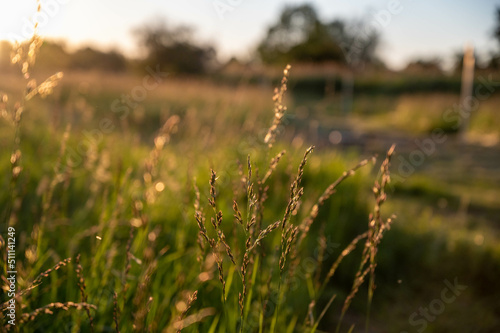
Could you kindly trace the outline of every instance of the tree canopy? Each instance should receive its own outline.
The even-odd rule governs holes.
[[[140,44],[146,53],[145,61],[150,65],[154,66],[159,65],[164,69],[174,73],[191,74],[200,74],[205,73],[210,69],[211,65],[215,60],[216,52],[211,46],[201,46],[196,44],[193,40],[193,30],[185,26],[169,27],[162,22],[137,28],[135,34]]]
[[[379,33],[361,22],[347,22],[340,20],[335,20],[325,23],[320,20],[314,7],[305,5],[286,7],[282,12],[277,22],[268,29],[266,36],[259,45],[257,50],[262,60],[267,63],[283,63],[292,61],[299,62],[332,62],[349,63],[353,65],[361,63],[374,62],[376,49],[379,41]]]
[[[500,7],[497,7],[495,12],[496,16],[496,25],[494,28],[493,36],[497,41],[499,44],[500,46]]]

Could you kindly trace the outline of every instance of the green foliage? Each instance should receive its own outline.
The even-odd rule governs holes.
[[[496,18],[496,26],[495,26],[493,35],[496,40],[500,43],[500,8],[497,7],[496,10],[495,14]]]
[[[89,47],[85,47],[76,51],[72,54],[69,66],[71,69],[82,70],[86,70],[93,69],[102,71],[121,72],[125,71],[127,66],[127,62],[124,56],[116,51],[105,52],[99,51]]]
[[[283,10],[277,23],[269,28],[265,38],[260,44],[257,50],[262,60],[267,63],[284,64],[291,62],[314,63],[327,62],[350,63],[357,65],[375,62],[375,52],[379,39],[377,31],[368,28],[361,22],[346,22],[339,20],[325,23],[320,20],[315,9],[310,5],[288,6]]]
[[[16,226],[18,241],[17,254],[18,288],[26,292],[19,299],[18,315],[38,314],[32,319],[26,319],[19,331],[36,332],[67,332],[114,331],[117,322],[121,332],[172,330],[185,323],[185,332],[228,332],[244,326],[244,331],[329,331],[338,324],[343,302],[350,295],[363,251],[363,238],[343,261],[334,276],[322,288],[330,269],[352,239],[366,230],[372,203],[370,199],[371,177],[364,168],[341,183],[321,205],[304,240],[286,255],[281,269],[280,260],[294,227],[298,227],[298,238],[304,233],[301,228],[329,184],[355,165],[358,156],[329,149],[318,149],[302,164],[305,146],[288,132],[270,149],[264,138],[272,117],[271,92],[263,92],[251,86],[229,87],[197,82],[167,81],[122,120],[108,109],[115,99],[141,82],[141,77],[104,75],[92,77],[70,73],[53,95],[25,101],[23,117],[18,129],[21,173],[11,186],[16,127],[9,117],[15,105],[14,93],[8,90],[9,100],[0,106],[5,110],[0,121],[0,182],[4,190],[0,192],[1,219]],[[467,204],[466,195],[494,193],[495,177],[483,179],[484,185],[460,175],[465,187],[456,190],[441,177],[451,174],[457,164],[453,159],[445,171],[428,179],[414,176],[407,183],[394,185],[397,200],[389,200],[384,211],[397,212],[399,220],[378,248],[377,283],[371,314],[373,329],[400,331],[409,328],[408,316],[440,295],[443,280],[457,276],[471,287],[428,328],[440,331],[477,327],[479,319],[486,330],[498,327],[495,281],[500,271],[500,252],[493,227],[483,228],[483,223],[494,221],[499,214],[495,199],[488,205],[476,198]],[[246,278],[247,291],[241,312],[240,295],[243,291],[242,267],[249,233],[255,245],[256,235],[283,218],[290,201],[295,207],[286,218],[290,230],[275,228],[253,248]],[[367,289],[362,286],[343,322],[342,331],[359,332],[366,314]],[[226,295],[223,299],[217,259],[207,243],[198,244],[197,210],[203,210],[208,237],[217,241]],[[111,119],[116,128],[92,141],[87,133],[94,133],[103,117]],[[255,193],[267,193],[258,210],[249,203],[257,198],[248,195],[248,179]],[[254,211],[262,224],[251,233],[244,224]],[[271,159],[283,150],[287,151],[268,178]],[[362,114],[367,118],[377,101],[370,95],[361,97],[372,108]],[[222,232],[235,260],[233,265],[218,231]],[[219,230],[212,228],[211,217],[217,219],[220,210],[222,218]],[[244,225],[237,222],[234,200],[238,203]],[[384,86],[379,78],[373,78],[370,87]],[[14,90],[19,84],[14,78],[6,88]],[[381,97],[385,109],[394,99]],[[302,90],[290,81],[291,92]],[[253,176],[248,176],[248,155]],[[422,108],[419,103],[412,114],[418,114]],[[463,215],[464,208],[476,215]],[[409,104],[424,98],[417,95]],[[82,81],[91,83],[83,90]],[[201,195],[197,200],[195,184]],[[8,300],[3,292],[0,302]],[[265,186],[259,187],[265,176]]]
[[[144,48],[146,55],[144,62],[155,69],[158,66],[171,73],[190,74],[202,74],[208,72],[211,68],[215,59],[216,53],[212,47],[199,45],[193,40],[191,28],[185,26],[171,27],[167,27],[163,22],[151,25],[147,25],[141,28],[136,29],[135,32],[140,46]]]
[[[354,174],[366,161],[344,174],[346,161],[331,151],[310,158],[311,147],[301,159],[302,150],[285,143],[272,147],[286,109],[282,98],[286,88],[287,67],[275,105],[273,126],[264,140],[250,141],[255,134],[239,130],[246,108],[235,111],[227,107],[222,115],[216,102],[213,114],[194,116],[185,110],[163,111],[164,124],[151,136],[146,127],[131,131],[125,122],[106,135],[94,127],[101,122],[88,115],[100,117],[90,105],[109,105],[112,94],[100,94],[89,105],[81,100],[82,96],[41,99],[33,91],[41,95],[45,91],[35,86],[14,107],[4,101],[3,128],[14,135],[12,151],[2,150],[1,159],[9,161],[1,170],[11,191],[0,198],[4,223],[17,229],[18,305],[18,324],[28,331],[86,332],[119,330],[123,332],[168,330],[205,331],[239,331],[274,330],[286,324],[289,331],[316,329],[327,311],[313,306],[325,294],[332,294],[328,285],[321,285],[321,266],[333,257],[343,258],[325,232],[335,234],[335,240],[345,247],[352,235],[347,224],[366,225],[368,204],[361,195],[366,173],[345,182],[350,194],[331,201],[337,185]],[[51,104],[65,100],[65,111],[77,109],[64,128],[50,116]],[[195,140],[206,119],[215,121],[211,140]],[[19,48],[19,62],[32,64],[34,60]],[[61,74],[46,80],[42,85],[54,88]],[[263,125],[257,121],[249,125],[252,130]],[[240,168],[237,162],[248,158],[248,164]],[[40,41],[35,36],[28,48]],[[240,223],[231,217],[240,213]],[[8,299],[4,293],[0,301],[4,304]],[[349,297],[356,295],[357,288],[353,288]],[[307,259],[309,265],[304,266],[300,259]],[[291,157],[284,157],[284,147]],[[318,318],[304,323],[307,317]],[[229,126],[232,130],[218,131]]]

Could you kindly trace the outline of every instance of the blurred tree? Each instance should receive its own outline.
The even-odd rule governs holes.
[[[67,52],[64,41],[58,41],[44,40],[36,58],[36,63],[35,70],[48,71],[54,71],[71,69],[86,70],[96,69],[96,70],[117,72],[127,70],[127,59],[120,53],[116,51],[105,52],[94,49],[90,47],[84,47],[72,53]],[[12,67],[10,59],[13,46],[8,41],[0,41],[0,69],[5,70],[11,70]]]
[[[292,61],[311,62],[338,61],[344,61],[343,53],[338,43],[332,38],[327,28],[318,18],[315,9],[309,5],[300,5],[302,6],[290,7],[285,8],[280,17],[278,23],[269,28],[267,35],[258,47],[258,52],[262,60],[267,63],[283,63]]]
[[[50,71],[54,71],[66,69],[69,62],[70,55],[65,50],[65,46],[63,42],[50,41],[44,40],[36,57],[36,63],[35,70]],[[7,41],[0,41],[0,68],[5,71],[16,70],[16,66],[12,66],[11,59],[13,49],[13,45]]]
[[[489,69],[496,70],[500,69],[500,51],[498,50],[497,50],[490,53],[490,58],[487,64],[486,68]],[[500,46],[500,7],[495,8],[496,24],[493,31],[493,36],[496,40],[498,44],[499,48]]]
[[[371,26],[367,24],[362,20],[343,21],[339,20],[334,20],[327,25],[329,33],[332,37],[339,45],[343,51],[346,62],[353,66],[368,64],[383,65],[381,60],[375,55],[380,42],[380,33]]]
[[[162,69],[170,72],[188,74],[202,74],[208,72],[215,60],[216,52],[211,46],[201,46],[196,44],[193,40],[193,30],[189,27],[184,26],[172,27],[168,27],[163,23],[157,23],[136,29],[134,32],[146,53],[145,62],[151,66],[161,65]]]
[[[496,25],[494,29],[494,33],[493,35],[499,44],[500,46],[500,7],[497,7],[496,10]]]
[[[37,68],[50,71],[56,71],[68,68],[70,61],[71,55],[66,51],[64,42],[60,41],[52,41],[44,40],[44,41],[37,56]]]
[[[104,52],[89,47],[85,47],[74,52],[71,56],[69,66],[72,69],[86,70],[95,69],[105,71],[118,72],[126,70],[127,66],[127,62],[124,56],[120,53],[116,51]]]
[[[372,62],[375,58],[375,52],[379,39],[378,31],[368,29],[361,21],[348,23],[340,20],[335,20],[329,23],[323,23],[318,17],[316,10],[309,4],[291,7],[286,7],[281,14],[277,23],[269,28],[266,36],[259,46],[257,50],[262,60],[267,63],[282,63],[294,61],[303,62],[325,62],[329,61],[345,63],[347,62],[355,64],[362,62]]]
[[[492,53],[490,56],[490,58],[486,66],[487,69],[498,70],[500,69],[500,54],[496,53]]]

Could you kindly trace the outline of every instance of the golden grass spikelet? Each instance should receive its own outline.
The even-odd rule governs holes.
[[[132,267],[131,262],[133,255],[131,251],[132,243],[134,236],[134,228],[131,224],[129,231],[129,237],[127,241],[126,250],[126,259],[124,269],[122,276],[122,296],[125,301],[127,289],[128,291],[127,277]]]
[[[220,256],[214,250],[213,255],[214,257],[218,267],[219,276],[219,280],[222,286],[222,295],[224,302],[226,298],[226,294],[225,289],[226,283],[224,277],[224,273],[222,264],[222,260]]]
[[[195,215],[196,220],[198,224],[199,230],[199,234],[213,247],[215,243],[216,242],[212,239],[208,237],[207,231],[205,227],[204,222],[205,220],[203,216],[200,212],[196,212]]]
[[[270,149],[275,141],[279,125],[282,123],[282,120],[287,109],[283,102],[284,95],[287,89],[287,85],[289,73],[291,66],[287,65],[284,70],[280,88],[276,88],[273,96],[274,106],[274,116],[272,124],[267,133],[265,137],[264,141]]]
[[[280,258],[279,264],[280,268],[280,272],[283,272],[286,263],[286,259],[288,255],[289,254],[293,243],[296,238],[298,231],[299,228],[295,226],[291,225],[289,225],[286,230],[282,239],[284,239],[283,249]]]
[[[42,38],[38,34],[36,30],[38,23],[35,23],[35,29],[34,33],[30,39],[22,42],[15,42],[12,49],[11,58],[11,63],[19,65],[24,78],[29,80],[30,76],[30,69],[34,66],[37,54],[43,42]]]
[[[323,285],[321,289],[323,289],[327,284],[333,276],[336,271],[342,260],[354,250],[357,244],[360,240],[365,238],[368,236],[368,232],[366,232],[359,235],[353,239],[350,243],[341,253],[337,258],[335,262],[332,265],[323,282]]]
[[[342,316],[344,315],[351,303],[354,297],[357,293],[359,289],[359,288],[363,283],[365,279],[365,278],[369,273],[371,269],[371,267],[369,266],[363,270],[359,270],[356,274],[352,288],[350,293],[347,297],[342,308]]]
[[[195,199],[194,205],[195,211],[195,218],[197,222],[199,229],[199,235],[200,235],[213,247],[215,242],[214,240],[208,237],[207,231],[205,225],[205,221],[206,219],[200,204],[200,192],[197,186],[196,185],[196,180],[194,181]]]
[[[233,206],[234,216],[237,222],[241,225],[243,225],[243,223],[242,216],[237,204],[236,200],[233,200]]]
[[[82,302],[83,303],[67,302],[63,303],[59,302],[54,302],[56,303],[51,303],[35,310],[29,313],[22,313],[19,323],[23,323],[27,322],[32,321],[41,314],[53,314],[53,310],[61,310],[68,311],[71,309],[81,310],[84,309],[88,310],[92,309],[95,310],[98,308],[94,305],[90,304]]]
[[[116,292],[114,292],[113,295],[113,319],[115,326],[115,331],[116,333],[120,333],[119,326],[119,314],[120,316],[117,299],[118,297]]]
[[[250,238],[249,238],[246,243],[246,249],[245,253],[243,257],[241,268],[242,277],[243,291],[243,299],[246,295],[246,282],[247,270],[250,263],[250,259],[249,254],[251,250],[247,245],[251,244]],[[243,307],[243,304],[240,304],[241,307]]]
[[[254,248],[259,245],[262,240],[270,233],[274,230],[278,228],[281,224],[282,223],[281,220],[279,220],[270,225],[265,229],[261,231],[256,239],[253,244],[253,245],[247,250],[250,251]]]
[[[308,155],[314,150],[314,146],[312,146],[307,149],[301,162],[298,168],[297,176],[292,183],[290,189],[290,197],[289,201],[285,210],[284,216],[282,220],[281,226],[284,231],[286,223],[289,218],[290,214],[294,211],[303,193],[303,188],[299,188],[303,175],[304,168],[306,164]]]
[[[134,315],[134,325],[138,331],[142,331],[144,327],[144,322],[148,312],[149,312],[149,307],[154,299],[151,296],[147,297],[149,287],[151,282],[152,276],[155,271],[157,267],[157,260],[152,260],[154,258],[145,258],[145,262],[151,260],[145,271],[140,277],[140,282],[134,297],[133,303],[137,309]]]
[[[221,229],[219,229],[218,232],[219,240],[224,246],[227,254],[233,264],[237,264],[235,262],[235,260],[230,247],[226,240],[225,236]]]
[[[322,263],[325,259],[325,252],[328,246],[327,239],[325,236],[326,223],[322,223],[319,230],[318,235],[319,233],[318,244],[319,249],[318,253],[317,260],[318,263]],[[315,286],[319,286],[320,285],[320,281],[322,270],[322,266],[324,265],[318,265],[315,275],[314,280]],[[297,246],[295,246],[295,251],[297,248]],[[295,259],[295,257],[292,258]]]
[[[216,210],[216,193],[215,182],[217,178],[216,176],[216,172],[213,170],[211,170],[211,175],[209,183],[210,185],[210,193],[209,204],[214,208],[212,209]]]
[[[244,297],[240,291],[238,294],[238,302],[240,309],[240,318],[243,318],[244,304]],[[246,287],[244,283],[243,285],[243,293],[245,293],[246,289]],[[243,326],[243,323],[242,324]]]
[[[51,268],[39,274],[37,278],[31,283],[30,288],[40,284],[43,278],[48,277],[51,272],[59,270],[60,268],[65,266],[69,263],[70,263],[72,259],[71,258],[67,258],[59,262]]]
[[[301,231],[301,235],[298,242],[298,246],[304,240],[312,224],[319,213],[319,209],[324,203],[327,200],[335,193],[336,187],[346,179],[351,176],[355,174],[357,170],[366,165],[371,161],[375,161],[374,156],[370,159],[366,159],[359,162],[356,166],[349,170],[345,172],[325,189],[323,193],[318,199],[316,203],[312,208],[307,218],[302,222],[300,227]]]
[[[363,249],[361,262],[355,277],[351,291],[345,300],[342,309],[339,323],[337,327],[338,332],[341,322],[354,297],[365,280],[366,276],[370,275],[368,290],[368,310],[367,321],[368,323],[371,303],[375,286],[375,278],[376,256],[380,242],[383,236],[384,231],[389,229],[393,219],[390,218],[385,221],[381,218],[380,207],[385,201],[387,197],[385,192],[385,188],[390,181],[390,175],[389,171],[390,161],[395,149],[393,144],[387,152],[386,157],[382,163],[380,169],[380,179],[375,181],[374,189],[375,201],[374,212],[369,216],[368,230],[366,233],[366,238],[365,245]]]
[[[51,94],[52,94],[53,90],[58,84],[63,77],[64,76],[62,72],[59,72],[47,78],[44,82],[43,81],[40,85],[36,86],[36,82],[37,81],[33,80],[28,83],[30,87],[34,87],[28,89],[29,93],[25,96],[26,100],[29,100],[35,96],[38,95],[43,98]]]
[[[263,185],[272,174],[276,168],[281,158],[286,152],[285,150],[282,150],[279,154],[272,159],[270,163],[269,168],[264,177],[262,180]]]
[[[83,274],[83,269],[81,265],[80,264],[80,255],[79,253],[75,259],[76,267],[76,269],[75,269],[78,279],[77,283],[81,293],[82,298],[82,302],[87,303],[88,299],[88,297],[86,293],[86,289],[85,280]],[[85,307],[85,310],[89,319],[90,323],[91,332],[95,332],[94,331],[93,319],[89,309]]]
[[[345,172],[332,183],[328,186],[313,206],[308,216],[304,219],[300,225],[300,235],[292,251],[291,257],[292,261],[290,269],[290,274],[294,274],[298,261],[296,259],[298,255],[298,249],[307,235],[313,222],[314,222],[319,212],[319,209],[336,191],[337,186],[341,184],[346,179],[356,174],[356,171],[370,162],[375,163],[376,159],[374,155],[372,158],[366,159],[359,162],[356,166]],[[316,281],[319,281],[321,267],[318,267],[316,274]],[[337,258],[339,264],[343,257]],[[324,222],[320,228],[324,231]],[[330,276],[324,281],[327,281],[332,277]],[[320,251],[319,255],[321,256],[324,254]],[[322,245],[320,243],[320,250],[322,249]]]
[[[241,273],[242,283],[242,293],[239,293],[238,297],[238,301],[240,309],[241,327],[241,331],[243,328],[243,315],[244,311],[245,299],[247,295],[247,275],[248,269],[250,262],[250,258],[249,254],[253,248],[252,243],[252,232],[248,232],[251,228],[252,230],[255,223],[255,216],[252,216],[251,220],[247,224],[247,228],[245,229],[248,233],[248,235],[245,244],[245,251],[240,269]],[[263,234],[261,240],[266,236]],[[279,220],[278,223],[279,226]]]
[[[187,313],[192,306],[195,301],[197,300],[197,297],[198,291],[196,290],[189,296],[186,307],[180,314],[177,322],[182,322],[182,321],[186,316]],[[181,328],[178,328],[177,333],[179,333],[181,332]]]
[[[192,315],[188,316],[184,319],[180,321],[175,322],[173,326],[174,330],[173,332],[175,332],[175,330],[179,331],[191,325],[201,321],[205,318],[209,316],[211,316],[216,312],[214,308],[205,308],[203,309],[202,309],[198,312]],[[164,332],[170,332],[167,328]]]
[[[256,222],[255,207],[257,200],[256,196],[254,193],[254,185],[252,181],[252,169],[250,155],[248,155],[247,160],[247,167],[248,171],[246,181],[247,203],[247,209],[246,226],[245,230],[250,233],[251,229]]]
[[[215,170],[211,170],[211,176],[209,181],[210,189],[209,205],[213,208],[215,217],[211,217],[211,223],[217,235],[217,240],[209,237],[205,225],[205,218],[201,210],[199,200],[199,189],[195,186],[196,197],[195,206],[195,218],[198,224],[199,229],[199,233],[207,242],[211,247],[213,256],[217,264],[219,273],[219,280],[222,286],[222,294],[224,302],[226,297],[225,288],[225,283],[223,267],[223,261],[219,254],[219,244],[223,245],[228,256],[233,264],[235,264],[235,260],[230,247],[222,230],[220,227],[222,223],[222,212],[217,210],[217,206],[216,201],[217,197],[216,192],[216,180],[217,178]]]
[[[27,82],[24,93],[24,97],[20,102],[16,102],[14,106],[12,119],[15,132],[14,137],[14,143],[12,151],[15,155],[19,150],[19,159],[16,159],[15,163],[11,163],[10,197],[9,204],[7,208],[7,220],[9,226],[13,226],[17,223],[21,202],[16,184],[23,168],[20,164],[20,130],[21,117],[24,109],[25,103],[30,97],[30,90],[33,83]],[[23,43],[16,42],[13,47],[11,57],[12,64],[19,64],[21,68],[21,73],[27,81],[30,77],[30,68],[34,65],[37,53],[42,43],[42,40],[37,32],[38,23],[35,23],[34,33],[30,40]],[[48,89],[48,84],[41,87],[44,93],[49,93],[53,90]],[[1,101],[6,104],[7,100],[4,94]],[[5,109],[1,111],[3,116],[9,113]],[[42,9],[38,0],[38,12]],[[50,83],[53,80],[49,79]]]
[[[209,198],[209,202],[213,209],[215,214],[215,218],[211,218],[211,222],[217,234],[218,238],[217,243],[213,247],[215,252],[217,247],[220,243],[224,246],[227,254],[233,264],[235,264],[235,260],[230,247],[228,243],[226,242],[226,238],[224,233],[221,228],[223,213],[222,215],[222,211],[217,211],[216,200],[216,192],[215,183],[217,178],[215,170],[211,170],[210,187],[210,192],[211,198]]]
[[[39,286],[44,278],[48,277],[51,273],[58,270],[62,267],[66,266],[67,264],[71,262],[71,258],[67,258],[57,263],[56,265],[49,269],[41,273],[33,280],[28,287],[24,289],[17,292],[15,296],[16,297],[22,296]],[[8,306],[8,301],[0,305],[0,308],[4,308]]]

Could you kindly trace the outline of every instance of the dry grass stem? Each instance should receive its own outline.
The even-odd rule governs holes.
[[[307,235],[312,224],[319,213],[319,209],[324,203],[329,198],[335,193],[336,187],[346,179],[351,176],[353,176],[358,169],[368,164],[370,161],[375,162],[375,156],[370,159],[366,159],[360,162],[353,168],[343,173],[340,177],[327,187],[316,203],[312,208],[307,218],[302,222],[300,227],[301,231],[301,235],[299,239],[298,244],[300,245]]]
[[[270,163],[269,168],[264,177],[262,180],[263,185],[272,174],[276,168],[279,162],[282,157],[286,152],[285,150],[282,150],[277,156],[272,159]]]
[[[85,280],[83,274],[83,269],[81,265],[80,264],[80,254],[78,254],[75,260],[76,265],[76,269],[75,269],[78,279],[77,283],[80,290],[81,295],[83,303],[87,303],[88,299],[87,292],[86,294],[86,289]],[[89,308],[85,308],[85,310],[89,319],[90,324],[91,332],[94,332],[94,328],[92,315],[91,314]]]
[[[300,185],[303,175],[305,164],[306,164],[308,155],[314,150],[314,146],[307,149],[301,162],[298,168],[296,177],[292,183],[290,189],[290,196],[289,201],[285,210],[284,216],[281,223],[281,228],[284,230],[291,213],[294,211],[303,193],[303,188],[300,187]]]
[[[260,232],[257,238],[254,242],[253,245],[247,250],[249,251],[254,250],[252,249],[259,245],[262,240],[270,233],[274,230],[278,228],[282,223],[282,222],[283,221],[279,220],[270,225],[265,229]]]
[[[195,314],[188,316],[184,319],[180,321],[175,322],[173,326],[174,330],[180,331],[185,328],[191,325],[201,321],[206,317],[214,315],[216,311],[212,308],[204,308]]]
[[[291,66],[287,65],[284,70],[280,89],[276,88],[274,94],[273,98],[274,104],[274,115],[273,122],[267,133],[265,137],[264,142],[271,148],[275,141],[278,130],[278,128],[281,124],[285,113],[287,108],[284,104],[284,95],[287,89],[287,85],[289,73]]]
[[[115,331],[116,333],[120,333],[119,326],[119,315],[120,315],[117,298],[119,298],[118,297],[115,291],[113,294],[113,319],[115,327]]]
[[[237,222],[241,225],[243,225],[243,223],[242,216],[237,204],[236,200],[233,200],[233,206],[234,216]]]
[[[199,235],[204,239],[205,239],[212,249],[212,253],[218,268],[219,276],[219,280],[222,286],[222,295],[224,302],[226,298],[225,288],[226,284],[224,277],[223,261],[219,253],[219,244],[223,245],[228,256],[233,264],[235,264],[235,260],[230,247],[226,240],[224,233],[221,228],[222,220],[222,211],[218,210],[216,200],[217,196],[215,183],[217,178],[215,171],[211,169],[211,176],[209,181],[210,189],[210,197],[208,201],[214,212],[215,217],[211,217],[211,223],[217,235],[217,239],[211,238],[209,236],[205,224],[205,218],[201,209],[199,201],[199,189],[195,186],[196,197],[195,206],[195,218],[198,224],[199,230]]]
[[[189,296],[186,307],[182,312],[179,317],[177,321],[177,323],[182,322],[182,321],[186,316],[187,313],[192,306],[192,304],[196,301],[197,297],[198,291],[196,290]],[[182,329],[180,328],[178,328],[177,333],[180,333]]]
[[[24,289],[17,292],[15,296],[16,298],[24,295],[39,286],[44,278],[48,277],[51,273],[58,270],[62,267],[66,266],[67,264],[71,262],[71,258],[67,258],[57,263],[56,265],[49,269],[41,273],[33,280],[28,287]],[[0,308],[4,308],[8,305],[8,301],[0,305]]]
[[[54,310],[61,310],[68,311],[71,309],[81,310],[83,309],[88,310],[92,309],[97,311],[97,307],[94,305],[86,303],[81,303],[67,302],[63,303],[59,302],[54,302],[56,303],[51,303],[47,305],[37,309],[32,312],[28,313],[22,313],[19,323],[25,323],[33,320],[41,314],[51,314],[52,316]]]
[[[134,238],[134,228],[131,224],[129,231],[129,237],[127,241],[126,250],[126,256],[124,270],[122,274],[122,296],[125,301],[126,297],[126,293],[128,289],[127,278],[128,275],[132,266],[131,265],[131,260],[133,257],[133,255],[131,251],[133,238]]]
[[[335,273],[342,260],[348,255],[355,249],[358,242],[368,236],[368,232],[366,232],[359,235],[353,239],[350,243],[341,253],[337,258],[335,262],[332,265],[323,282],[323,286],[321,290],[326,286]]]
[[[376,256],[378,250],[378,246],[383,236],[385,230],[389,229],[393,219],[391,218],[384,221],[381,217],[380,208],[387,198],[385,190],[390,181],[390,173],[389,171],[390,161],[395,149],[395,144],[387,152],[386,157],[382,163],[380,169],[380,179],[376,181],[373,190],[375,197],[375,201],[374,212],[369,216],[368,230],[366,233],[366,239],[362,254],[360,265],[355,277],[351,291],[345,300],[342,309],[339,323],[336,330],[339,331],[342,320],[354,297],[365,280],[366,277],[369,273],[370,279],[368,289],[368,309],[367,324],[369,319],[370,307],[374,289],[375,289],[375,278]]]

